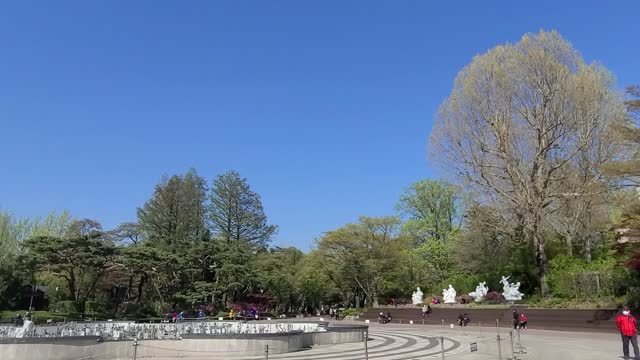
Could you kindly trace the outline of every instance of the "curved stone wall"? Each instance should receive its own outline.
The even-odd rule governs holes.
[[[155,332],[147,339],[141,338],[135,341],[131,339],[124,340],[118,335],[108,331],[106,337],[92,335],[80,336],[54,336],[50,330],[47,337],[4,338],[0,340],[0,360],[25,360],[114,359],[131,359],[135,350],[139,358],[170,359],[178,358],[195,359],[219,358],[222,354],[231,355],[263,355],[268,346],[269,354],[299,351],[314,345],[323,345],[363,341],[368,327],[363,325],[343,325],[329,326],[324,322],[294,322],[262,323],[261,329],[274,332],[251,333],[252,328],[241,322],[225,322],[232,323],[232,329],[246,329],[246,333],[207,333],[192,329],[222,329],[221,324],[208,327],[193,323],[190,332],[185,331],[171,338],[171,334],[158,339]],[[96,329],[113,329],[120,331],[118,326],[106,326],[102,323],[94,323]],[[137,324],[127,323],[129,328],[138,329],[134,325],[158,325],[147,329],[157,330],[157,326],[174,324]],[[86,323],[76,327],[67,324],[63,329],[86,329]]]

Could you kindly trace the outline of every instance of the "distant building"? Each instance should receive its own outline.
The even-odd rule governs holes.
[[[28,309],[30,304],[34,310],[40,310],[47,309],[49,304],[48,295],[49,291],[49,287],[40,285],[35,286],[31,284],[26,284],[21,287],[21,297],[19,307],[21,309]]]

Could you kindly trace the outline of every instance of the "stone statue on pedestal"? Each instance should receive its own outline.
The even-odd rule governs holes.
[[[412,297],[412,302],[414,305],[423,303],[423,293],[420,288],[421,287],[417,287],[417,291],[413,292]]]
[[[456,302],[456,290],[452,287],[451,283],[448,288],[449,289],[443,289],[443,300],[445,304],[455,304]]]
[[[475,291],[470,293],[469,292],[469,296],[473,297],[476,302],[481,302],[479,301],[485,300],[484,299],[488,292],[488,287],[486,286],[486,282],[480,282]]]
[[[503,292],[502,294],[507,301],[515,301],[522,300],[523,293],[519,292],[520,282],[514,283],[508,283],[509,276],[502,276],[501,282],[503,285]]]

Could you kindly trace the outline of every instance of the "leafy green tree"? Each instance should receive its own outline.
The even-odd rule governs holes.
[[[442,241],[447,241],[453,230],[459,226],[455,223],[458,217],[457,210],[458,194],[459,190],[454,186],[443,181],[433,180],[422,180],[414,184],[405,190],[401,196],[397,207],[403,216],[407,217],[406,222],[402,225],[402,229],[419,243],[423,243],[430,239]]]
[[[318,309],[330,303],[339,297],[340,293],[337,286],[330,276],[331,272],[330,266],[324,259],[324,255],[316,249],[307,254],[300,262],[298,271],[294,274],[294,282],[301,301],[302,308],[310,307],[314,309]]]
[[[218,252],[219,263],[216,267],[215,291],[222,294],[222,302],[227,307],[231,304],[236,302],[241,296],[254,288],[257,282],[252,263],[255,259],[256,251],[246,242],[231,242],[224,240],[215,240],[218,242],[219,254]]]
[[[145,299],[145,288],[148,286],[157,286],[153,281],[158,281],[157,272],[166,261],[166,252],[151,246],[140,244],[119,247],[118,263],[124,276],[128,278],[129,300],[139,304]],[[160,300],[164,303],[164,297],[162,293],[158,293]]]
[[[35,219],[33,222],[33,226],[31,234],[27,238],[39,236],[46,236],[61,237],[65,236],[74,220],[72,216],[66,211],[62,211],[61,213],[53,212],[49,213],[44,219]]]
[[[25,283],[36,283],[35,274],[30,258],[24,250],[26,240],[35,236],[62,236],[66,233],[71,222],[71,217],[66,211],[59,214],[52,212],[43,219],[37,218],[18,218],[6,211],[1,211],[0,216],[0,308],[8,306],[15,306],[20,294],[20,288]]]
[[[213,182],[213,186],[209,195],[210,201],[208,216],[212,232],[216,236],[229,242],[238,242],[243,241],[248,243],[253,247],[263,247],[267,245],[271,237],[276,233],[277,229],[276,225],[269,225],[262,204],[259,194],[251,190],[247,180],[234,171],[230,171],[217,177]]]
[[[66,281],[68,293],[68,299],[75,302],[79,311],[84,312],[86,302],[92,296],[98,282],[113,268],[117,249],[109,241],[105,241],[100,233],[94,232],[90,234],[70,237],[37,237],[29,239],[26,243],[30,256],[34,262],[36,270],[50,272]]]
[[[255,259],[257,280],[260,285],[262,290],[274,296],[278,303],[282,311],[292,310],[299,301],[296,288],[295,275],[298,271],[301,262],[304,257],[304,253],[297,249],[292,247],[282,249],[276,247],[267,252],[259,254]]]
[[[107,235],[114,243],[118,243],[136,245],[142,243],[144,240],[144,235],[141,228],[139,224],[134,222],[124,222],[116,227],[116,228],[108,232]]]
[[[354,281],[375,308],[380,303],[378,298],[384,290],[384,277],[397,266],[401,248],[407,245],[398,237],[399,219],[395,217],[372,218],[363,216],[357,224],[348,224],[336,230],[327,232],[320,240],[317,248],[324,253],[328,261],[332,262],[335,267],[341,270],[343,280]]]

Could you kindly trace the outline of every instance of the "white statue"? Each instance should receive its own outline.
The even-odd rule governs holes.
[[[30,320],[25,320],[22,327],[17,329],[15,336],[17,338],[23,338],[32,335],[33,331],[35,327],[34,323]]]
[[[417,287],[417,291],[413,292],[412,297],[412,301],[414,305],[418,304],[423,303],[423,293],[420,288],[421,287]]]
[[[520,282],[514,283],[508,283],[509,276],[502,276],[501,282],[503,285],[503,292],[502,294],[507,301],[513,301],[522,300],[523,293],[519,292]]]
[[[469,293],[469,296],[473,297],[476,302],[481,302],[479,301],[485,300],[484,299],[488,292],[488,287],[486,286],[486,282],[480,282],[478,286],[476,288],[475,292],[473,292]]]
[[[443,300],[445,304],[455,304],[456,302],[456,290],[452,287],[451,283],[448,288],[449,289],[443,289]]]

